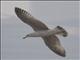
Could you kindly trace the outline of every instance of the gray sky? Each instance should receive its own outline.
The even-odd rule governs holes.
[[[48,60],[53,59],[59,59],[63,60],[72,59],[72,60],[74,59],[78,59],[79,55],[79,50],[78,52],[79,48],[79,9],[78,2],[53,2],[55,1],[51,2],[24,2],[26,1],[22,2],[22,1],[17,2],[13,1],[9,2],[11,1],[4,1],[2,2],[1,3],[1,15],[2,31],[2,59],[5,60],[10,59],[15,60],[20,59],[18,60],[22,59],[20,60],[26,59],[24,60],[33,59],[39,59],[43,60],[50,59]],[[29,26],[25,24],[21,21],[20,20],[16,15],[14,11],[15,6],[16,7],[19,7],[23,9],[24,9],[29,12],[36,18],[45,23],[48,27],[52,29],[57,26],[59,25],[63,27],[67,30],[69,34],[68,33],[68,37],[64,38],[65,37],[58,36],[61,42],[61,43],[64,47],[66,51],[66,57],[64,58],[60,56],[57,55],[49,49],[48,48],[44,43],[44,42],[40,37],[38,38],[32,38],[22,39],[22,37],[23,37],[27,34],[33,32],[32,28]]]

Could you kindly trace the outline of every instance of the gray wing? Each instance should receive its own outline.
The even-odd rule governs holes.
[[[52,36],[41,37],[43,38],[45,43],[48,47],[49,48],[54,52],[59,55],[65,57],[65,51],[63,47],[61,45],[59,39],[54,35],[50,35]]]
[[[39,21],[32,16],[26,11],[17,7],[15,7],[15,12],[18,17],[25,23],[31,26],[35,31],[42,30],[48,30],[48,27],[40,21]]]

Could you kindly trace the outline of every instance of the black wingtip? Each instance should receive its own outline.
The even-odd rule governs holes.
[[[15,12],[18,16],[21,15],[28,14],[28,12],[23,9],[16,7],[15,8]]]
[[[56,53],[59,55],[63,57],[67,57],[66,56],[65,50],[64,53]]]
[[[66,57],[66,56],[65,52],[62,56],[61,54],[62,57]]]
[[[58,55],[61,55],[59,56],[66,57],[66,54],[65,49],[63,52]]]
[[[17,7],[15,7],[15,12],[18,13],[21,9]]]

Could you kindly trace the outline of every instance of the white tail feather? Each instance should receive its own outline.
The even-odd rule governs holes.
[[[58,26],[52,31],[56,33],[55,34],[61,35],[65,37],[68,35],[67,31],[63,28],[59,26]]]

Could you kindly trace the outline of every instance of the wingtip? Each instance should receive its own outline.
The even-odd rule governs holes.
[[[65,57],[66,57],[66,54],[65,53],[60,56]]]
[[[63,53],[57,53],[59,56],[66,57],[66,53],[65,52]]]
[[[63,57],[66,57],[65,49],[64,52],[60,54],[59,55]]]
[[[18,7],[15,7],[15,12],[18,16],[19,15],[23,14],[21,15],[26,14],[29,13],[25,11],[25,10]]]
[[[17,11],[22,10],[20,8],[16,7],[15,8],[15,12],[19,12]]]

